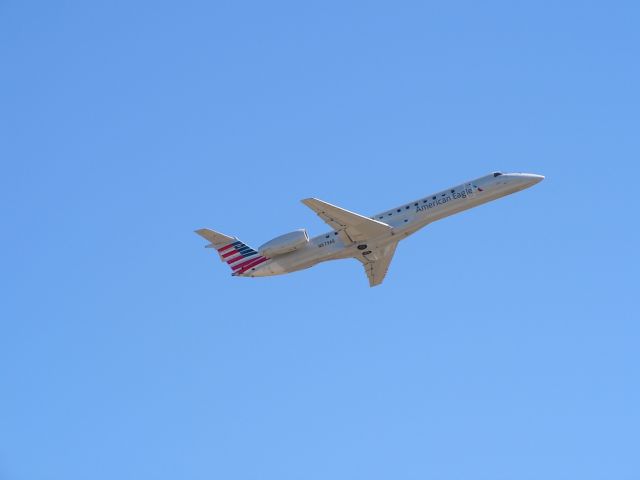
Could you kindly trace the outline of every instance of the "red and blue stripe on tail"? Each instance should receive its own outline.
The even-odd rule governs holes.
[[[240,275],[244,273],[248,270],[257,266],[268,260],[268,258],[261,255],[256,251],[239,240],[237,240],[221,247],[215,246],[220,255],[221,259],[229,265],[233,271],[233,275]]]
[[[208,240],[211,243],[205,247],[210,248],[216,248],[220,256],[221,260],[229,265],[233,271],[232,275],[241,275],[250,269],[265,262],[268,258],[259,254],[259,253],[236,238],[205,228],[197,230],[195,233]]]

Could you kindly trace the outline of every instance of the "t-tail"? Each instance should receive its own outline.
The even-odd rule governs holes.
[[[194,231],[211,243],[204,248],[214,248],[218,251],[221,261],[227,263],[232,270],[232,275],[236,276],[241,275],[250,269],[265,262],[269,259],[262,255],[235,237],[231,237],[215,231],[206,228]]]

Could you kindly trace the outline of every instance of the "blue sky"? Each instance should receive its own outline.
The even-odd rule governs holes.
[[[634,479],[640,477],[640,402],[638,200],[640,10],[635,2],[99,2],[8,2],[0,4],[0,131],[3,299],[0,346],[0,478],[12,479],[425,479]],[[228,233],[255,247],[279,234],[304,226],[317,235],[328,228],[298,200],[312,195],[367,215],[496,170],[541,173],[547,180],[531,189],[429,226],[400,245],[384,285],[370,290],[358,261],[331,262],[292,275],[262,279],[233,278],[193,230],[205,226]]]

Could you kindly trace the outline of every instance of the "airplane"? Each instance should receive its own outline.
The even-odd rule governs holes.
[[[272,239],[256,250],[236,238],[205,228],[194,231],[210,243],[204,248],[215,248],[223,262],[227,263],[232,270],[232,276],[249,277],[260,277],[284,274],[308,268],[325,261],[349,258],[355,258],[363,264],[371,288],[383,282],[399,241],[404,239],[432,222],[528,188],[542,181],[546,177],[534,174],[493,172],[489,174],[369,217],[353,212],[315,198],[306,198],[301,202],[311,209],[332,228],[330,232],[311,238],[305,229],[299,229]]]

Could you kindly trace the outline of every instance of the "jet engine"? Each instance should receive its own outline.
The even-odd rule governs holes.
[[[305,229],[300,229],[295,231],[279,236],[263,244],[258,250],[260,255],[270,258],[297,250],[305,246],[309,241],[308,235]]]

